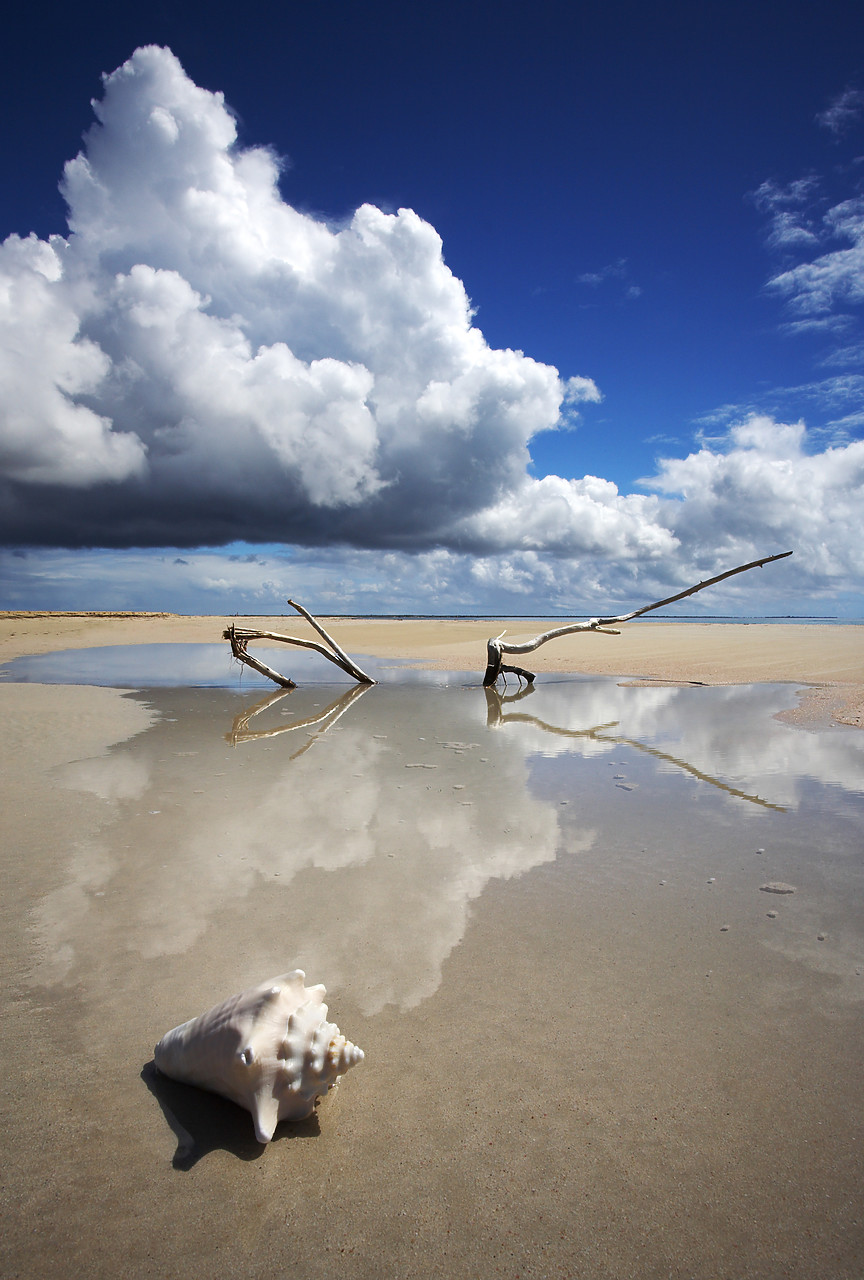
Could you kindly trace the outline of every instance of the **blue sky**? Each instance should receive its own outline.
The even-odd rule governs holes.
[[[862,615],[864,198],[864,19],[857,4],[609,5],[444,3],[218,6],[84,5],[55,18],[20,12],[1,56],[6,127],[2,144],[0,371],[0,607],[141,608],[216,613],[281,612],[288,593],[321,611],[567,613],[626,609],[753,557],[794,548],[794,558],[689,602],[684,611]]]

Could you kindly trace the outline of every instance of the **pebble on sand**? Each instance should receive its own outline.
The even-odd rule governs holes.
[[[783,882],[774,882],[772,881],[760,886],[760,891],[777,894],[791,894],[796,892],[796,887]]]
[[[775,910],[771,910],[767,912],[767,917],[771,919],[776,919],[779,913]]]

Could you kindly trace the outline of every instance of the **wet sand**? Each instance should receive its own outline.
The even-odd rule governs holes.
[[[626,636],[562,639],[534,656],[584,672],[607,661],[619,681],[539,682],[535,694],[486,698],[479,688],[300,689],[281,700],[229,690],[164,690],[135,694],[76,686],[0,685],[4,896],[0,908],[4,1129],[2,1275],[393,1277],[834,1277],[858,1280],[864,1266],[861,1212],[864,944],[860,735],[850,727],[800,729],[783,722],[804,685],[851,694],[864,680],[861,629],[644,624],[618,662],[605,654]],[[244,1111],[154,1076],[151,1046],[165,1030],[234,990],[298,964],[327,985],[331,1016],[368,1054],[308,1123],[281,1126],[269,1148],[259,1148]],[[210,641],[222,619],[5,619],[0,657],[97,644]],[[347,649],[481,672],[492,624],[339,622],[331,627]],[[759,886],[775,879],[797,886],[789,898],[766,895]],[[260,625],[304,635],[301,622],[262,618]],[[704,681],[720,688],[668,687],[668,681]],[[513,624],[513,634],[536,635],[542,624]]]

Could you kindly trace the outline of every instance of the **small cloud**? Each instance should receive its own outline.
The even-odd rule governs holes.
[[[627,261],[624,257],[614,263],[608,264],[598,271],[583,273],[577,277],[577,281],[592,287],[597,287],[608,280],[613,279],[624,279],[627,273]]]
[[[769,245],[773,248],[785,248],[814,246],[819,243],[818,237],[810,227],[805,225],[800,217],[789,211],[775,213],[773,225],[769,238]]]
[[[807,175],[784,185],[769,178],[750,194],[750,198],[759,209],[766,212],[773,213],[779,208],[799,207],[809,202],[820,187],[817,175]]]
[[[634,283],[630,276],[627,258],[620,258],[615,262],[608,264],[597,271],[582,273],[576,277],[577,283],[596,289],[607,283],[614,282],[622,283],[623,288],[623,296],[628,299],[634,299],[642,295],[642,288]]]
[[[864,374],[846,373],[790,386],[774,386],[761,391],[749,404],[725,404],[693,421],[697,440],[704,446],[722,449],[721,440],[730,438],[743,421],[761,419],[791,418],[806,410],[809,418],[816,418],[817,424],[809,426],[808,435],[812,449],[818,442],[824,449],[845,443],[857,432],[864,413],[860,408],[864,397]],[[722,435],[708,434],[719,430]]]
[[[858,410],[840,417],[828,425],[833,440],[846,442],[859,434],[864,426],[864,410]]]
[[[800,320],[784,322],[779,326],[780,332],[793,336],[804,333],[836,333],[848,328],[854,322],[852,317],[844,314],[825,316],[813,316]]]
[[[770,220],[767,242],[769,247],[776,250],[802,249],[817,246],[820,242],[811,210],[819,191],[819,180],[814,174],[783,185],[769,179],[764,182],[754,191],[750,193],[750,199],[761,212],[767,214]]]
[[[849,87],[836,97],[825,110],[817,114],[816,119],[819,124],[838,137],[850,127],[864,111],[864,91],[856,88]]]
[[[644,442],[651,445],[658,444],[673,446],[678,446],[681,438],[664,433],[658,433],[644,438]]]
[[[583,402],[600,403],[603,399],[603,395],[592,379],[584,376],[573,376],[566,381],[565,385],[564,402],[571,404]]]
[[[177,557],[171,562],[175,565],[184,566],[188,566],[189,562],[181,557]]]
[[[699,428],[714,428],[719,427],[725,429],[734,421],[740,421],[757,411],[753,404],[726,403],[693,419],[693,425]]]
[[[839,367],[850,366],[857,367],[864,366],[864,341],[856,344],[840,348],[823,357],[821,364],[826,367]]]
[[[564,391],[559,418],[551,429],[560,431],[572,430],[578,427],[581,417],[580,413],[576,406],[585,403],[600,404],[603,400],[603,395],[592,378],[581,376],[573,376],[564,382]]]

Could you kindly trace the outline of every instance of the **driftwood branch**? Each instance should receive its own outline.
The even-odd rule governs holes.
[[[247,653],[246,646],[250,639],[261,638],[262,633],[237,629],[233,624],[223,632],[223,638],[229,641],[233,656],[239,661],[269,678],[287,690],[296,688],[296,683],[289,678],[282,675],[258,659]]]
[[[264,630],[241,628],[232,623],[223,633],[223,638],[229,641],[235,658],[273,680],[284,688],[296,688],[296,683],[247,653],[246,645],[252,640],[270,640],[313,650],[342,669],[361,684],[372,685],[377,682],[359,667],[344,651],[313,616],[295,601],[287,600],[289,604],[310,623],[326,642],[326,646],[315,641]]]
[[[613,635],[621,633],[612,628],[649,612],[683,599],[733,576],[792,555],[791,550],[753,561],[724,572],[676,594],[622,615],[592,618],[578,623],[568,625],[545,632],[524,643],[514,644],[503,642],[503,633],[487,642],[487,666],[482,683],[487,687],[493,685],[503,673],[512,672],[533,683],[533,676],[517,667],[507,666],[502,659],[505,654],[522,654],[532,652],[548,641],[565,635],[590,631]]]

